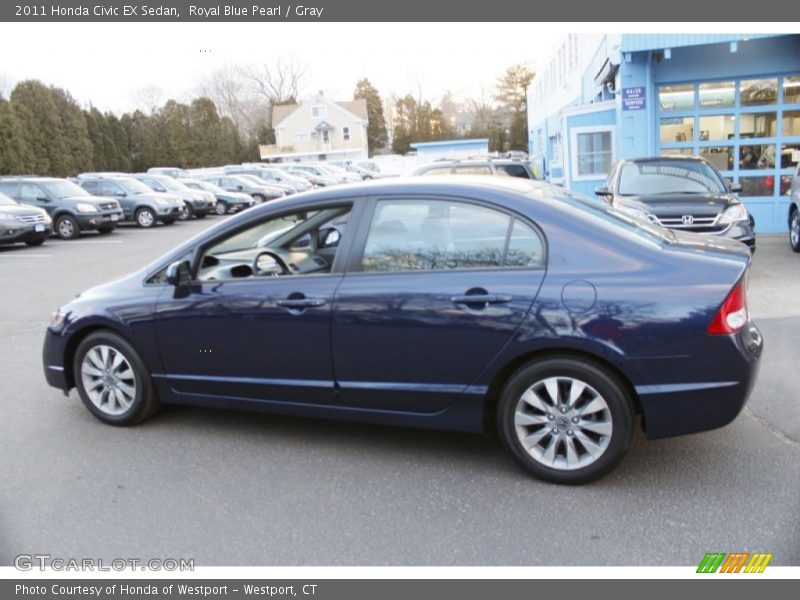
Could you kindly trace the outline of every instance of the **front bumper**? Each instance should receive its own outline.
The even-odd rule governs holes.
[[[8,244],[22,242],[33,242],[48,237],[53,233],[52,224],[24,224],[20,223],[19,226],[15,225],[9,227],[4,225],[0,226],[0,244]],[[36,226],[40,226],[41,231],[36,230]]]
[[[116,226],[123,218],[123,214],[121,210],[105,211],[99,214],[84,214],[80,213],[75,215],[81,230],[91,230],[111,226]]]
[[[49,385],[67,392],[71,386],[70,381],[65,370],[64,360],[65,340],[62,335],[55,333],[48,327],[45,335],[45,339],[43,347],[43,366],[45,378]]]

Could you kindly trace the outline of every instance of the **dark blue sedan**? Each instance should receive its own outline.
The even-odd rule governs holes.
[[[56,312],[44,344],[44,371],[49,384],[67,391],[75,386],[88,410],[105,423],[127,426],[149,417],[164,403],[265,410],[276,413],[470,432],[495,428],[518,462],[540,478],[559,483],[582,483],[609,473],[629,447],[638,415],[649,438],[680,435],[725,426],[739,414],[755,381],[763,341],[745,305],[750,252],[739,242],[671,231],[556,187],[518,180],[416,178],[337,187],[270,202],[215,225],[137,273],[86,292]]]

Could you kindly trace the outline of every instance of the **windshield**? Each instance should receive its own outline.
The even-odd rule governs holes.
[[[218,186],[210,182],[204,181],[197,181],[190,184],[186,184],[199,189],[205,190],[214,193],[222,193],[225,191]]]
[[[135,179],[131,178],[116,180],[117,182],[127,193],[132,194],[150,193],[153,191],[143,183]]]
[[[58,199],[60,199],[77,196],[86,196],[87,192],[77,185],[69,181],[57,181],[55,182],[47,182],[41,184],[51,195]]]
[[[2,193],[0,193],[0,205],[11,205],[15,206],[19,204],[11,198]]]
[[[239,177],[243,178],[252,183],[260,185],[268,185],[268,182],[261,178],[257,176],[249,174],[240,174]]]
[[[170,177],[159,177],[157,181],[166,189],[172,191],[182,191],[186,189],[186,186],[182,183]]]
[[[697,161],[679,161],[671,160],[663,162],[626,163],[622,168],[619,181],[618,194],[624,196],[632,196],[662,194],[718,194],[725,193],[725,185],[715,170],[707,164]]]

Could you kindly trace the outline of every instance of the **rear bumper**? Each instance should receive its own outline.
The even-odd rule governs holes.
[[[710,430],[725,426],[734,420],[744,407],[757,378],[763,345],[763,338],[753,322],[738,333],[727,336],[719,336],[720,345],[728,345],[727,351],[722,351],[721,363],[726,365],[725,374],[717,372],[704,381],[658,385],[639,385],[635,388],[641,403],[647,437],[652,439],[670,437]]]

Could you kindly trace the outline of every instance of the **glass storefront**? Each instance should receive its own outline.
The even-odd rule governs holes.
[[[789,193],[792,175],[800,160],[800,72],[779,75],[660,85],[656,87],[658,97],[656,123],[660,155],[694,155],[704,157],[728,179],[742,184],[741,196],[747,198],[776,199]]]

